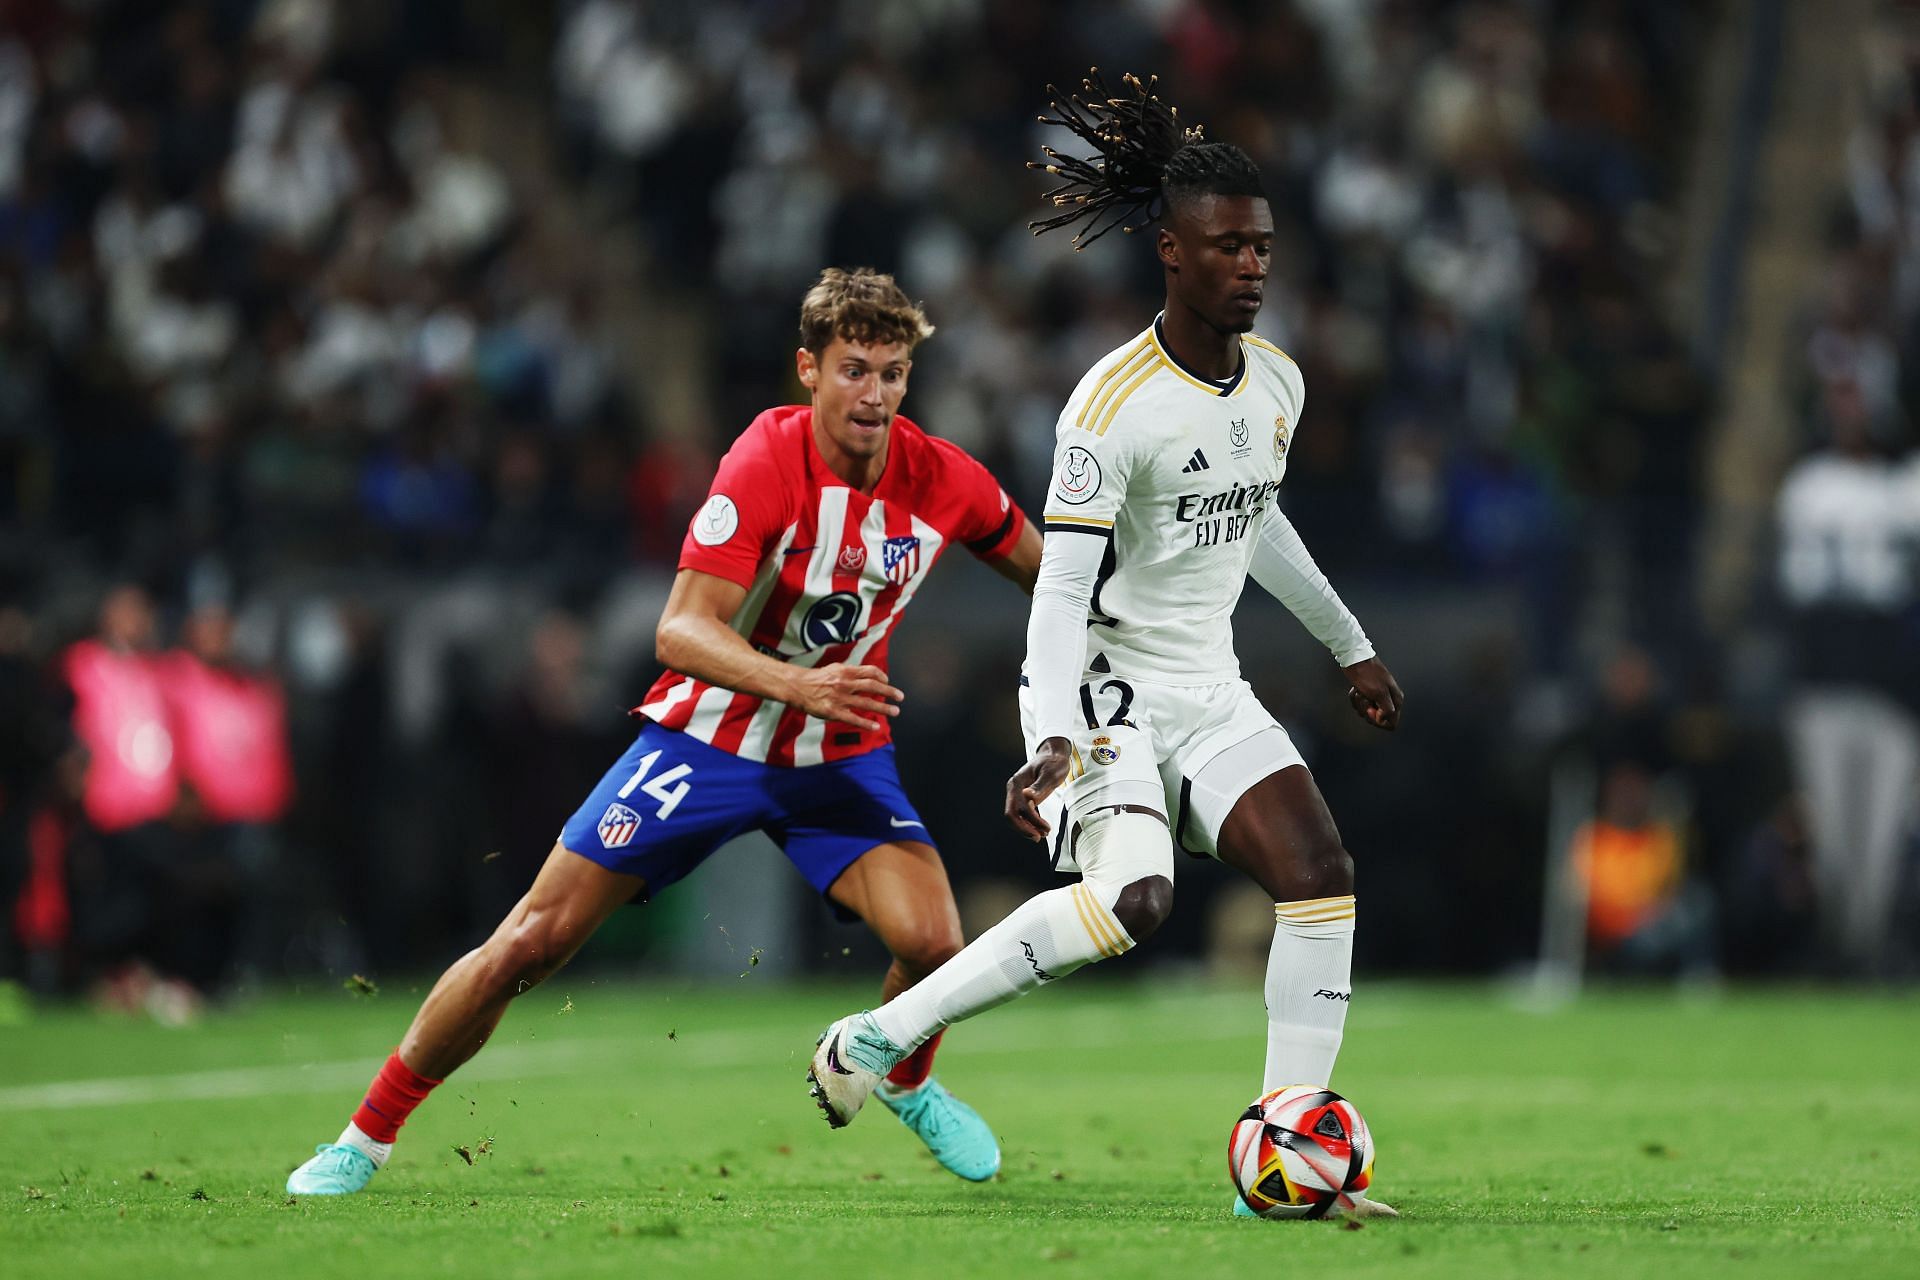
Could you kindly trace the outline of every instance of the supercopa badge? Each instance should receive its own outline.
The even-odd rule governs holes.
[[[1074,446],[1068,449],[1060,460],[1056,490],[1060,500],[1071,505],[1081,505],[1093,498],[1099,491],[1102,480],[1102,472],[1096,457],[1084,447]]]

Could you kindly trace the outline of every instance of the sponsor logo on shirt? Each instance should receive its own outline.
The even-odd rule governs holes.
[[[801,639],[809,649],[850,642],[855,636],[861,611],[859,596],[849,592],[835,592],[816,601],[807,611],[801,625]]]
[[[1176,519],[1184,523],[1229,512],[1248,511],[1249,515],[1261,511],[1278,491],[1280,481],[1270,480],[1249,486],[1236,483],[1230,489],[1210,494],[1183,494],[1176,501]]]
[[[739,513],[732,500],[723,494],[714,494],[694,518],[692,526],[692,534],[695,541],[703,546],[718,546],[728,541],[739,528]]]
[[[1101,469],[1093,454],[1084,448],[1075,445],[1067,450],[1062,460],[1058,489],[1061,500],[1071,505],[1084,504],[1098,493],[1102,481]]]

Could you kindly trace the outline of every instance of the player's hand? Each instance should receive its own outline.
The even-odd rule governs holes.
[[[869,731],[880,728],[887,718],[897,716],[905,693],[889,683],[885,671],[876,666],[834,663],[816,668],[795,670],[796,690],[788,703],[813,716]]]
[[[1044,842],[1050,831],[1050,825],[1040,816],[1038,804],[1067,780],[1071,756],[1071,745],[1065,737],[1050,737],[1041,743],[1034,756],[1008,780],[1004,814],[1016,830],[1033,841]]]
[[[1389,731],[1396,729],[1399,722],[1404,696],[1392,674],[1378,658],[1369,658],[1342,669],[1351,683],[1347,699],[1358,715],[1374,727]]]

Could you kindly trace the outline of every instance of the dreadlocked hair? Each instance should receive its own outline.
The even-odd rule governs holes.
[[[1122,77],[1123,93],[1115,93],[1094,68],[1076,93],[1066,93],[1048,84],[1050,114],[1040,115],[1040,123],[1065,128],[1097,153],[1088,157],[1066,156],[1049,146],[1042,148],[1048,161],[1029,161],[1027,167],[1066,179],[1045,198],[1065,212],[1029,224],[1036,235],[1084,221],[1072,240],[1077,251],[1118,226],[1125,234],[1146,228],[1159,218],[1171,201],[1197,194],[1264,196],[1258,167],[1239,146],[1205,141],[1203,125],[1183,126],[1178,108],[1158,97],[1156,75],[1144,81],[1130,72]]]

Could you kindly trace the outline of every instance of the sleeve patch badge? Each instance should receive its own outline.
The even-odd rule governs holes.
[[[1095,456],[1085,448],[1075,446],[1068,449],[1062,459],[1057,489],[1059,498],[1070,505],[1084,504],[1098,493],[1102,479],[1101,470]]]
[[[739,515],[733,500],[722,494],[714,494],[694,518],[691,531],[694,541],[704,546],[718,546],[727,542],[739,527]]]

